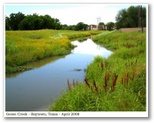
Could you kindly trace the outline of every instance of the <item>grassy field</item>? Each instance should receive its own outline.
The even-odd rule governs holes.
[[[86,76],[83,82],[80,83],[67,81],[68,86],[68,90],[61,95],[54,104],[51,104],[50,111],[146,111],[146,85],[147,87],[146,78],[146,33],[136,32],[124,32],[114,31],[116,32],[104,33],[100,34],[94,37],[94,41],[113,51],[114,52],[108,59],[104,59],[99,56],[95,57],[94,61],[87,67]]]
[[[88,37],[88,36],[100,33],[100,31],[77,31],[59,30],[38,30],[34,31],[6,31],[5,35],[6,41],[5,43],[6,47],[6,73],[10,73],[27,70],[32,68],[27,68],[25,65],[30,62],[36,61],[42,59],[46,57],[52,56],[63,55],[70,53],[70,52],[73,47],[70,40],[74,40],[78,38],[81,39],[83,39],[83,37]]]

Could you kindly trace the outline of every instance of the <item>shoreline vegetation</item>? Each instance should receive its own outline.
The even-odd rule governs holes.
[[[96,56],[91,64],[88,65],[86,72],[86,76],[83,82],[80,83],[76,81],[71,82],[67,80],[68,89],[60,95],[53,105],[51,103],[49,110],[52,111],[146,111],[146,52],[146,32],[143,33],[139,32],[126,32],[114,31],[110,33],[102,33],[94,36],[93,41],[101,45],[114,52],[109,58],[105,59],[99,56]]]
[[[49,110],[52,111],[146,111],[146,32],[132,32],[110,31],[80,31],[58,30],[38,30],[34,31],[5,31],[6,40],[5,45],[6,43],[6,74],[23,71],[34,68],[30,67],[29,69],[26,65],[32,62],[40,60],[47,57],[57,56],[69,54],[74,47],[70,42],[77,39],[83,40],[88,38],[86,37],[93,37],[93,41],[105,47],[114,52],[109,58],[105,59],[99,56],[96,56],[91,64],[89,64],[86,70],[86,74],[85,78],[83,82],[79,82],[75,81],[71,82],[67,80],[68,89],[59,96],[55,103],[51,104]]]
[[[72,40],[76,40],[77,39],[81,41],[85,39],[86,39],[92,35],[95,35],[100,33],[102,31],[79,31],[59,30],[49,30],[45,29],[47,30],[25,31],[7,31],[5,32],[6,40],[6,74],[20,72],[28,70],[33,68],[25,66],[28,64],[28,63],[40,60],[47,57],[64,55],[69,54],[74,47],[71,43]]]

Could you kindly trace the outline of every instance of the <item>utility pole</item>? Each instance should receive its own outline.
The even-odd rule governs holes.
[[[139,5],[138,8],[138,27],[140,31],[140,27],[141,29],[143,34],[143,28],[142,15],[142,5]]]

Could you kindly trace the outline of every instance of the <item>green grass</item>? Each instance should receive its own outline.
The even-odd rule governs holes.
[[[71,45],[71,40],[72,40],[76,38],[80,38],[89,36],[91,35],[100,33],[100,31],[81,31],[53,30],[37,30],[35,31],[6,31],[5,35],[6,41],[5,46],[6,44],[6,73],[10,73],[31,69],[24,66],[26,64],[30,62],[36,61],[42,59],[46,57],[52,56],[63,55],[70,53],[71,49],[75,46]]]
[[[146,111],[146,52],[146,33],[136,32],[120,32],[117,31],[109,33],[104,34],[104,33],[98,35],[94,37],[94,41],[110,49],[114,52],[108,59],[104,59],[99,56],[95,57],[94,61],[87,67],[86,76],[85,80],[79,84],[74,82],[68,82],[68,90],[58,98],[56,102],[50,106],[50,111]]]

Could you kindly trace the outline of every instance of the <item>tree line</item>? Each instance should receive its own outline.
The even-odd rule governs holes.
[[[19,12],[17,13],[13,13],[9,15],[9,17],[6,16],[5,19],[5,29],[8,30],[30,30],[47,29],[66,30],[87,30],[89,25],[82,22],[80,22],[75,25],[73,25],[61,24],[60,20],[56,18],[52,18],[51,16],[47,15],[40,15],[36,14],[28,15],[24,15],[23,13]],[[102,22],[99,23],[99,25],[103,25],[107,26],[107,30],[111,30],[115,28],[119,29],[121,28],[125,28],[138,27],[139,23],[139,18],[141,18],[142,26],[145,27],[146,27],[146,8],[142,7],[142,8],[139,16],[139,7],[137,6],[131,6],[127,9],[123,9],[119,11],[116,17],[116,23],[113,22],[109,22],[106,24]]]
[[[4,26],[6,26],[6,30],[31,30],[46,29],[61,29],[61,25],[59,19],[55,18],[52,18],[52,17],[48,15],[43,15],[45,16],[40,15],[40,16],[36,14],[31,15],[27,15],[27,16],[20,12],[16,13],[14,13],[10,14],[10,16],[5,18],[6,25]]]
[[[146,27],[146,9],[145,7],[137,6],[131,6],[127,9],[123,9],[119,11],[116,17],[116,21],[115,26],[117,29],[124,28],[138,27],[139,25],[145,27]],[[139,24],[140,22],[141,20],[141,25]]]
[[[11,13],[9,17],[5,17],[5,29],[8,30],[31,30],[46,29],[67,30],[87,30],[89,25],[82,22],[80,22],[75,25],[71,25],[63,24],[63,25],[61,24],[59,19],[55,18],[50,17],[52,16],[46,15],[40,15],[40,16],[36,14],[31,15],[27,15],[27,16],[20,12],[16,13]],[[114,26],[114,23],[112,22],[110,22],[106,24],[107,27],[110,27],[107,29],[111,30]],[[103,22],[100,22],[99,25],[105,25]]]

